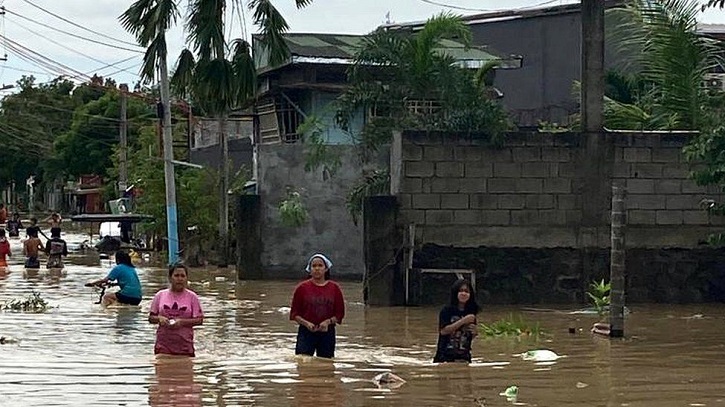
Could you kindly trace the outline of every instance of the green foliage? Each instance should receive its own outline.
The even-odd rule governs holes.
[[[705,75],[721,62],[721,46],[714,40],[697,34],[698,0],[668,0],[654,1],[638,0],[629,3],[626,7],[609,10],[609,16],[617,21],[617,25],[611,37],[615,49],[620,55],[619,59],[627,63],[621,68],[637,73],[642,84],[641,92],[632,102],[614,106],[614,113],[618,112],[629,118],[640,117],[641,123],[636,129],[653,127],[657,129],[702,129],[712,122],[708,117],[709,112],[702,107],[708,104],[709,92],[701,86]]]
[[[604,278],[599,282],[594,281],[590,284],[590,288],[587,294],[591,301],[597,313],[601,316],[607,313],[610,305],[610,301],[611,283],[605,283]]]
[[[14,311],[31,312],[40,313],[44,312],[51,306],[42,298],[40,293],[33,291],[32,294],[24,299],[13,299],[4,303],[0,304],[0,310],[9,311]]]
[[[118,94],[113,80],[94,76],[89,83],[76,85],[66,79],[58,78],[47,83],[36,83],[32,76],[22,78],[17,84],[20,92],[5,96],[2,100],[3,108],[0,112],[0,133],[3,139],[3,148],[0,152],[0,187],[14,180],[17,185],[24,185],[25,179],[31,174],[36,176],[36,188],[80,175],[94,173],[107,178],[111,162],[109,158],[118,142],[119,111]],[[131,97],[128,101],[127,116],[129,121],[128,134],[131,141],[135,139],[139,127],[153,115],[150,106],[140,99]]]
[[[332,153],[323,138],[325,129],[319,118],[310,115],[299,127],[298,131],[303,134],[303,138],[305,153],[305,171],[310,172],[322,167],[323,173],[325,177],[330,177],[334,175],[341,165],[341,160],[339,155]]]
[[[512,313],[506,318],[502,319],[489,324],[479,323],[479,331],[482,336],[487,337],[503,337],[530,338],[536,340],[540,338],[543,332],[538,323],[533,324],[533,325],[525,321],[521,315],[514,316]]]
[[[363,204],[366,197],[378,195],[388,195],[390,188],[390,177],[388,171],[380,170],[374,170],[362,178],[349,192],[346,201],[346,206],[353,219],[354,224],[357,225],[363,211]]]
[[[242,166],[235,173],[232,177],[230,181],[230,190],[234,194],[244,194],[244,189],[247,182],[251,179],[251,175],[249,171],[246,167]]]
[[[199,235],[204,242],[213,242],[216,235],[219,196],[218,187],[218,175],[215,169],[199,169],[184,167],[175,167],[179,237],[182,248],[194,237]],[[135,200],[135,212],[154,215],[155,221],[140,224],[140,230],[152,236],[161,237],[167,236],[164,164],[160,158],[155,127],[149,126],[141,129],[138,139],[129,150],[129,181],[139,189],[140,195]],[[180,127],[173,132],[178,142],[183,140],[185,133]],[[192,226],[196,226],[196,230],[188,230]]]
[[[105,92],[100,98],[77,108],[72,116],[73,119],[69,130],[55,140],[55,149],[59,163],[55,165],[60,165],[64,173],[74,178],[84,174],[96,174],[108,179],[108,170],[112,165],[112,158],[114,154],[114,148],[118,145],[119,139],[118,133],[120,112],[120,99],[118,91],[111,89]],[[127,139],[130,144],[134,143],[138,136],[140,126],[147,124],[153,117],[153,112],[149,104],[137,98],[131,97],[127,99]]]
[[[538,132],[543,133],[563,133],[570,132],[571,128],[567,126],[563,126],[555,122],[554,123],[550,123],[546,121],[539,121]]]
[[[380,145],[389,142],[392,131],[413,129],[464,132],[491,140],[498,138],[511,126],[503,107],[491,100],[488,90],[493,62],[477,72],[459,67],[453,57],[442,50],[442,40],[454,38],[468,46],[471,38],[470,30],[458,17],[448,14],[442,14],[429,20],[421,31],[415,33],[405,30],[378,29],[364,38],[348,72],[350,87],[339,99],[336,122],[344,130],[352,130],[352,119],[362,111],[375,111],[375,115],[368,118],[358,137],[358,145],[368,152],[375,152]]]
[[[278,209],[279,209],[280,219],[282,224],[287,227],[299,227],[305,224],[308,219],[308,212],[302,201],[300,193],[292,189],[288,189],[286,198],[280,202]]]

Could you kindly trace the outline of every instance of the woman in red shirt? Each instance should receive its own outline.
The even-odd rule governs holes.
[[[297,322],[299,325],[295,353],[312,356],[316,353],[318,357],[330,358],[334,357],[335,343],[335,325],[341,323],[344,316],[344,301],[342,292],[338,284],[330,279],[330,270],[332,263],[327,257],[321,254],[315,254],[309,260],[306,268],[309,278],[298,285],[294,292],[291,305],[290,320]]]

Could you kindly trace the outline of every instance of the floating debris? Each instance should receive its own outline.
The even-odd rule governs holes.
[[[390,372],[386,372],[377,375],[371,380],[380,388],[395,389],[400,387],[407,382],[400,377]]]
[[[527,361],[542,362],[548,362],[557,360],[561,357],[551,350],[547,350],[531,350],[521,354],[522,359]]]
[[[13,299],[4,303],[0,304],[0,310],[9,311],[36,312],[43,312],[50,308],[49,304],[42,298],[40,293],[33,291],[33,293],[24,300],[17,299]]]
[[[516,385],[512,385],[507,388],[502,392],[498,394],[507,398],[507,401],[511,402],[515,402],[517,398],[518,394],[518,388]]]
[[[13,338],[4,336],[0,336],[0,345],[16,343],[18,342],[18,340]]]

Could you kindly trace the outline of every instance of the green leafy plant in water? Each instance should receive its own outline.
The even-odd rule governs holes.
[[[590,284],[590,288],[587,294],[591,300],[595,309],[600,316],[604,315],[608,311],[610,304],[610,299],[611,283],[605,283],[604,278],[599,282],[595,281]]]
[[[38,313],[46,311],[51,306],[42,298],[40,293],[34,291],[31,295],[24,299],[13,299],[2,304],[0,304],[0,310],[30,312],[36,312]]]
[[[289,227],[299,227],[305,224],[308,218],[308,212],[303,203],[299,192],[289,189],[288,190],[286,199],[282,200],[279,205],[279,212],[282,225]]]
[[[479,323],[479,331],[482,336],[487,337],[492,337],[511,336],[520,338],[527,337],[537,340],[543,333],[543,332],[538,323],[532,325],[525,321],[523,319],[520,315],[514,316],[509,314],[509,317],[496,321],[490,324]]]

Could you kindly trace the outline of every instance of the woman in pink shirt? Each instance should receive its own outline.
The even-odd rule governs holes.
[[[334,357],[336,341],[335,332],[335,326],[343,321],[345,310],[344,301],[342,292],[338,284],[330,280],[330,270],[332,263],[328,258],[321,254],[315,254],[309,260],[306,268],[309,278],[297,286],[294,292],[291,306],[290,319],[299,324],[295,353],[312,356],[316,353],[318,357],[329,358]]]
[[[148,319],[150,323],[158,325],[154,350],[154,354],[162,354],[195,356],[194,341],[194,326],[203,324],[203,312],[197,294],[187,288],[188,280],[188,269],[183,264],[176,264],[169,267],[169,288],[159,291],[153,298]]]

